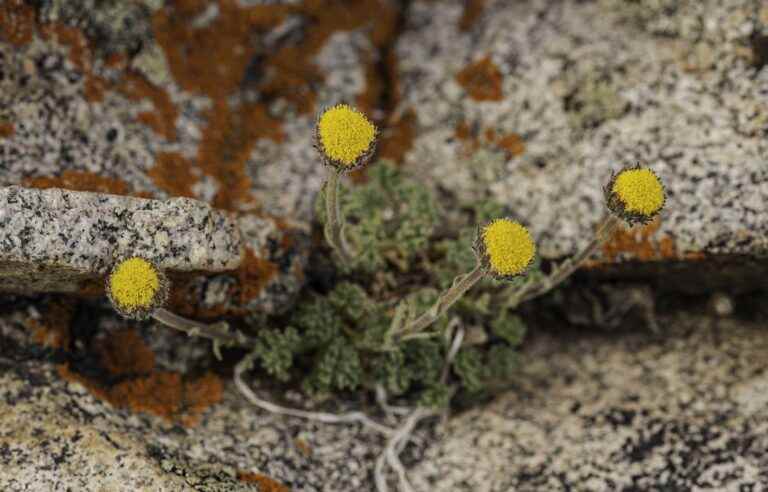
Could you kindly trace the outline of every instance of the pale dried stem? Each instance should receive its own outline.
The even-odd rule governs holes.
[[[361,412],[352,412],[340,414],[336,414],[324,412],[314,412],[284,407],[258,397],[242,379],[243,373],[250,368],[253,362],[253,354],[247,356],[236,365],[234,373],[234,381],[236,386],[249,402],[266,411],[277,414],[317,421],[330,424],[353,423],[359,423],[387,436],[393,435],[395,430],[379,423],[373,420]]]
[[[399,454],[403,451],[406,443],[412,439],[412,433],[420,421],[439,414],[438,410],[428,408],[418,407],[410,413],[392,436],[390,436],[383,452],[377,459],[374,469],[374,481],[378,492],[388,492],[389,488],[384,471],[386,463],[396,472],[401,492],[413,492],[413,488],[408,480],[406,470],[399,458]],[[450,367],[460,348],[464,337],[464,330],[459,328],[454,337],[444,363],[441,380],[444,384],[447,380]]]

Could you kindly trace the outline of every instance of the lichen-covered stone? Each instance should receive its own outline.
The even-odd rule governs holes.
[[[264,491],[265,484],[270,484],[275,492],[285,491],[279,484],[293,492],[362,491],[373,489],[370,479],[374,456],[384,448],[381,436],[356,425],[331,425],[272,415],[249,405],[228,383],[216,404],[204,408],[201,416],[191,423],[184,418],[184,404],[175,409],[176,413],[157,416],[146,410],[163,410],[163,406],[174,402],[167,394],[177,391],[173,386],[144,387],[145,393],[131,395],[137,400],[104,402],[103,394],[116,396],[115,389],[136,377],[135,371],[146,370],[146,363],[132,367],[120,367],[120,378],[109,374],[97,358],[34,344],[20,321],[28,319],[36,309],[23,301],[15,303],[0,321],[0,490],[103,490],[244,491]],[[155,371],[187,380],[212,359],[208,341],[187,337],[157,324],[140,336],[163,347],[157,354]],[[101,344],[118,334],[114,320],[102,317],[97,329],[102,342],[90,341],[85,333],[77,334],[77,345]],[[122,343],[113,357],[124,358],[133,348]],[[297,405],[295,391],[282,396]],[[210,395],[182,394],[187,401]],[[249,376],[249,383],[257,386],[261,383]],[[144,410],[138,412],[121,406],[126,405]]]
[[[443,2],[438,10],[428,1],[412,2],[404,31],[396,43],[403,100],[400,105],[416,112],[416,138],[404,161],[428,182],[466,201],[490,194],[510,206],[516,217],[531,227],[545,259],[569,255],[588,242],[604,209],[602,191],[612,172],[639,162],[656,170],[667,186],[668,201],[659,223],[623,235],[602,252],[601,262],[695,259],[714,254],[757,256],[768,252],[768,223],[763,219],[768,212],[768,144],[766,139],[768,75],[759,41],[768,35],[766,7],[756,0],[659,2],[654,0],[636,2],[608,1],[585,2],[544,0],[529,2],[485,2],[485,8],[468,30],[460,27],[465,2]],[[524,148],[516,155],[500,144],[499,135],[519,135]],[[481,159],[471,159],[479,149],[487,154]]]

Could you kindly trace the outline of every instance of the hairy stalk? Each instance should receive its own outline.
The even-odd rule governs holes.
[[[611,213],[601,221],[595,234],[589,244],[572,257],[563,261],[551,274],[537,282],[533,282],[526,284],[508,301],[506,305],[513,309],[522,303],[544,294],[548,292],[566,279],[572,274],[596,251],[599,246],[609,239],[612,233],[620,223],[620,220]]]
[[[207,338],[221,345],[228,346],[251,347],[254,343],[241,333],[237,331],[230,331],[228,323],[223,321],[211,324],[208,324],[196,321],[177,315],[164,308],[158,308],[152,313],[152,317],[156,320],[170,327],[186,333],[190,336],[194,336]]]
[[[446,313],[449,308],[457,301],[487,273],[479,262],[474,269],[468,273],[459,276],[455,278],[452,286],[440,295],[434,305],[415,320],[404,327],[401,333],[401,339],[418,338],[418,333],[422,331]]]
[[[344,239],[343,232],[343,225],[338,196],[341,172],[334,168],[328,167],[328,175],[325,186],[325,194],[326,216],[325,233],[326,239],[333,249],[337,252],[344,263],[349,264],[353,255],[350,250]]]

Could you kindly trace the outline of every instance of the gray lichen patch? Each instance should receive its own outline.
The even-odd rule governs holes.
[[[117,258],[130,255],[140,255],[155,261],[163,269],[182,271],[201,271],[214,272],[233,269],[240,265],[243,254],[243,246],[237,222],[231,217],[197,200],[179,198],[163,201],[85,192],[74,192],[55,188],[43,190],[12,186],[0,189],[0,271],[3,277],[2,290],[20,292],[76,292],[80,281],[103,274]]]

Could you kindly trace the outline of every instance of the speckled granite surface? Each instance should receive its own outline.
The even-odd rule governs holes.
[[[713,253],[765,255],[768,250],[768,111],[768,75],[763,44],[768,31],[768,10],[761,0],[551,2],[542,0],[526,2],[489,1],[470,29],[462,29],[463,1],[442,2],[439,9],[426,0],[412,3],[405,31],[396,44],[405,107],[415,110],[417,139],[404,160],[428,183],[470,198],[483,196],[488,190],[532,228],[545,258],[569,254],[588,241],[603,209],[601,190],[612,172],[637,161],[652,167],[668,185],[668,203],[660,223],[644,236],[635,231],[609,259],[666,259]],[[519,136],[524,146],[517,149],[509,145],[509,136]],[[470,158],[477,147],[486,152],[482,160]]]
[[[658,336],[643,332],[599,334],[590,331],[536,335],[525,347],[517,387],[491,404],[455,418],[411,472],[419,491],[489,492],[558,490],[600,491],[671,490],[704,490],[721,491],[764,490],[768,485],[768,398],[765,359],[768,342],[764,321],[753,323],[730,320],[717,321],[700,315],[681,313],[657,320],[662,331]]]
[[[176,276],[187,273],[180,287],[198,310],[216,310],[220,313],[269,313],[285,310],[300,287],[308,252],[306,234],[287,231],[273,218],[217,211],[206,203],[187,198],[157,200],[87,192],[76,192],[55,188],[39,189],[11,186],[0,189],[0,268],[3,281],[0,291],[30,294],[48,292],[68,293],[97,292],[107,272],[118,258],[139,255],[153,260],[163,269]],[[269,275],[258,269],[249,276],[237,271],[253,259],[255,254],[262,259],[261,268],[268,271]],[[248,296],[239,285],[239,296],[232,296],[233,286],[246,281],[259,283]]]
[[[93,397],[93,386],[84,389],[82,382],[62,379],[62,368],[88,364],[84,356],[33,345],[24,326],[28,308],[19,303],[9,312],[7,305],[0,320],[0,490],[11,492],[26,490],[191,491],[232,491],[285,492],[284,488],[258,488],[254,476],[266,483],[283,485],[293,492],[371,491],[370,475],[375,457],[384,445],[380,435],[355,425],[327,425],[271,415],[248,405],[228,383],[214,406],[206,409],[192,427],[143,413],[136,413]],[[178,374],[185,381],[211,363],[210,346],[202,340],[190,339],[160,325],[147,327],[142,336],[154,347],[160,374]],[[107,341],[122,330],[109,316],[94,321],[99,329],[90,335]],[[133,402],[147,407],[172,402],[173,385],[140,397],[146,402]],[[131,381],[136,375],[124,374],[116,380]],[[211,398],[211,394],[192,395],[184,398]],[[216,385],[197,390],[211,392]],[[292,402],[297,395],[282,395]],[[118,350],[131,352],[124,343]],[[89,344],[88,336],[77,343]]]
[[[242,261],[244,248],[237,222],[233,216],[213,210],[208,204],[183,197],[164,201],[85,192],[74,192],[55,188],[43,190],[11,186],[0,188],[0,268],[4,280],[2,290],[29,292],[76,292],[80,281],[99,274],[105,274],[120,257],[137,255],[152,259],[163,269],[186,271],[203,270],[212,272],[235,269]]]
[[[306,225],[323,177],[310,144],[315,111],[341,100],[357,104],[383,127],[380,155],[397,160],[424,182],[468,200],[493,195],[533,229],[544,257],[561,257],[586,242],[602,208],[600,190],[610,170],[639,161],[652,165],[670,186],[668,208],[659,223],[621,236],[602,252],[602,262],[678,260],[734,289],[745,286],[744,271],[764,284],[768,155],[768,8],[759,0],[440,1],[323,3],[286,1],[130,2],[0,0],[0,184],[42,188],[60,187],[123,196],[108,209],[89,207],[76,224],[144,198],[192,197],[232,213],[245,254],[234,272],[202,265],[207,274],[179,277],[172,309],[195,318],[241,317],[287,309],[303,281],[309,244]],[[152,325],[128,326],[93,298],[41,296],[32,301],[3,296],[0,300],[0,489],[90,487],[103,482],[117,490],[238,490],[265,474],[297,491],[370,491],[372,462],[382,445],[380,438],[353,427],[317,426],[255,412],[228,388],[229,373],[213,361],[209,345]],[[443,434],[423,426],[403,457],[418,490],[634,490],[661,489],[760,490],[767,487],[763,367],[765,341],[759,326],[724,321],[719,345],[710,338],[709,319],[682,316],[658,321],[668,337],[661,342],[640,334],[614,333],[609,336],[537,336],[524,350],[523,372],[516,389],[492,405],[455,418]],[[70,270],[40,271],[61,249],[36,250],[30,241],[23,250],[35,290],[69,290]],[[98,283],[112,250],[95,252],[90,241],[81,250],[93,254],[72,267]],[[183,274],[205,256],[228,262],[218,249],[194,256],[184,246],[161,254]],[[134,245],[154,249],[154,235],[138,230]],[[731,259],[727,269],[713,259],[720,253]],[[45,230],[40,244],[60,240]],[[677,271],[663,263],[678,284]],[[108,229],[94,237],[113,237]]]
[[[764,356],[768,343],[764,323],[714,319],[685,311],[657,319],[662,335],[648,332],[539,332],[526,343],[515,387],[487,406],[454,417],[443,429],[434,422],[422,424],[403,455],[416,491],[476,491],[489,492],[557,490],[611,491],[652,490],[761,490],[768,485],[767,388]],[[96,399],[78,383],[61,380],[38,347],[30,346],[15,314],[3,316],[0,354],[0,485],[5,490],[23,490],[22,486],[50,488],[107,484],[115,490],[240,490],[233,478],[244,472],[266,474],[294,491],[372,491],[371,472],[375,456],[382,449],[381,437],[354,426],[323,425],[265,414],[246,405],[241,397],[226,387],[221,401],[206,411],[195,428],[187,428],[141,414],[128,413]],[[171,371],[191,362],[198,366],[210,355],[203,341],[188,340],[158,326],[149,338],[163,347],[177,347],[173,353],[158,353],[158,361]],[[105,319],[99,329],[107,333],[115,328]]]

